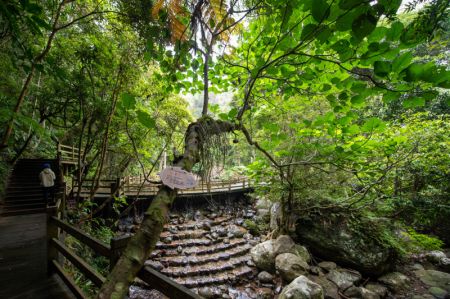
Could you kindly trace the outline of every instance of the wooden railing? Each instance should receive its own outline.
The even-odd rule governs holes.
[[[72,146],[65,145],[58,143],[57,146],[57,155],[61,162],[64,163],[74,164],[78,163],[79,156],[83,154],[83,150],[80,150],[79,148]]]
[[[145,182],[143,185],[141,181],[140,181],[128,177],[114,180],[101,180],[99,183],[99,187],[96,193],[95,197],[110,197],[116,190],[116,195],[124,195],[132,197],[137,195],[144,196],[153,196],[159,191],[160,184]],[[208,183],[204,183],[200,182],[196,187],[189,189],[179,190],[177,194],[187,196],[201,194],[211,194],[225,192],[239,191],[248,189],[252,187],[251,182],[243,177],[239,179],[220,181],[212,181]],[[85,180],[81,187],[81,197],[85,197],[89,195],[92,187],[95,182],[91,180]],[[75,183],[72,189],[75,195],[80,187],[80,186]],[[117,189],[117,185],[119,185],[120,189]]]
[[[68,261],[74,266],[88,279],[96,286],[99,287],[105,282],[105,278],[69,248],[65,245],[61,238],[63,230],[67,234],[73,237],[90,248],[99,255],[106,257],[110,260],[110,270],[114,266],[127,244],[129,237],[125,237],[113,238],[108,245],[88,235],[84,232],[60,219],[61,213],[60,214],[61,201],[58,201],[57,206],[47,208],[47,217],[48,265],[49,273],[57,273],[76,297],[80,299],[88,298],[64,269],[62,261],[64,257]],[[149,287],[159,291],[170,298],[200,299],[201,297],[197,295],[188,289],[156,271],[148,267],[143,267],[138,274],[138,277],[149,285]]]

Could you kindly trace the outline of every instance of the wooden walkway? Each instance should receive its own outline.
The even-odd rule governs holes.
[[[25,299],[29,298],[38,299],[70,299],[75,298],[68,289],[56,275],[48,277],[47,272],[47,259],[46,214],[40,213],[41,214],[24,215],[4,217],[0,217],[0,299]]]

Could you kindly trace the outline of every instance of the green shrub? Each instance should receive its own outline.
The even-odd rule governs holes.
[[[403,235],[409,239],[408,247],[409,251],[415,252],[423,250],[438,250],[442,248],[445,243],[436,237],[416,232],[413,228],[408,228],[407,231],[403,232]]]

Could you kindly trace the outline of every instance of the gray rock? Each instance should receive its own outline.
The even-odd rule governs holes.
[[[265,271],[263,271],[258,274],[258,280],[262,283],[273,283],[273,276],[269,273]]]
[[[228,238],[224,238],[223,241],[224,244],[229,244],[230,243],[230,239]]]
[[[258,288],[256,295],[256,299],[273,299],[274,297],[274,292],[269,288]]]
[[[323,271],[320,267],[316,266],[311,266],[309,271],[313,274],[318,276],[322,276],[324,275]]]
[[[278,299],[324,299],[323,291],[321,286],[313,282],[306,277],[301,275],[284,288],[280,295],[279,295]]]
[[[425,284],[429,287],[437,287],[443,289],[448,292],[450,292],[450,274],[448,273],[443,272],[434,270],[416,270],[418,271],[414,271],[414,274]]]
[[[258,219],[268,219],[270,216],[270,210],[268,209],[257,209],[256,215]]]
[[[412,265],[412,269],[415,270],[420,270],[424,269],[423,265],[418,263],[414,263],[416,264]]]
[[[258,268],[270,272],[275,272],[275,254],[273,245],[275,241],[269,240],[264,242],[260,243],[253,247],[250,251],[251,256],[253,261]]]
[[[273,248],[276,255],[278,255],[284,253],[295,253],[294,249],[296,245],[295,243],[290,236],[286,235],[280,235],[274,242]]]
[[[372,291],[367,289],[367,288],[360,287],[360,294],[362,299],[380,299],[381,297],[376,293]]]
[[[436,298],[439,299],[445,299],[447,298],[448,292],[443,289],[442,289],[438,287],[432,287],[427,291]]]
[[[344,291],[344,295],[351,298],[361,298],[361,290],[360,288],[355,286],[351,286]]]
[[[370,282],[364,287],[367,289],[378,295],[379,297],[383,298],[387,295],[387,291],[388,291],[386,287],[380,284],[372,282]]]
[[[284,281],[290,282],[299,276],[305,274],[309,270],[309,266],[303,259],[296,255],[291,253],[283,253],[276,256],[275,263],[275,268],[280,274]]]
[[[335,270],[337,267],[336,263],[328,261],[323,261],[318,264],[319,267],[325,270],[327,271],[325,272],[328,272],[332,270]]]
[[[243,237],[246,232],[245,229],[241,229],[241,228],[235,225],[231,225],[228,230],[229,233],[231,233],[231,236],[236,238],[240,238]]]
[[[172,237],[168,236],[169,237],[165,237],[163,240],[164,243],[168,244],[172,242],[173,241]]]
[[[311,261],[311,257],[310,254],[306,248],[307,247],[301,246],[303,245],[296,244],[293,249],[293,253],[299,256],[308,263]]]
[[[445,258],[441,259],[441,260],[439,264],[439,267],[445,271],[446,272],[450,272],[450,258]]]
[[[393,272],[384,275],[378,278],[378,281],[388,286],[388,288],[392,290],[394,292],[398,292],[407,288],[409,283],[409,278],[403,274],[398,272]]]
[[[362,276],[358,273],[351,272],[343,269],[338,269],[340,270],[332,270],[328,273],[326,275],[327,279],[328,279],[333,282],[337,285],[339,289],[344,290],[345,290],[361,280]]]
[[[306,246],[311,253],[315,255],[340,264],[344,264],[351,268],[368,275],[380,275],[389,270],[394,264],[395,254],[394,250],[383,243],[366,232],[364,226],[354,225],[344,217],[329,215],[314,215],[309,218],[303,218],[298,220],[296,224],[296,233],[302,244]],[[365,223],[370,223],[370,220],[364,218]]]
[[[340,299],[341,297],[339,293],[338,287],[332,282],[328,280],[325,276],[317,276],[309,275],[308,278],[322,287],[324,294],[324,298],[327,299]]]
[[[447,258],[444,252],[436,250],[435,251],[431,251],[426,254],[426,256],[427,260],[435,264],[439,264],[440,263],[442,259]]]
[[[213,298],[215,297],[215,293],[212,288],[208,287],[203,287],[198,290],[198,294],[203,297],[209,299],[209,298]]]
[[[206,221],[202,223],[202,228],[207,231],[210,231],[212,227],[211,223],[209,222],[211,221]]]
[[[219,234],[217,232],[213,232],[211,235],[211,238],[215,240],[219,238]]]
[[[420,295],[415,295],[411,298],[414,299],[435,299],[435,297],[429,294],[422,294]]]
[[[177,249],[177,251],[180,255],[183,251],[183,250],[182,246],[178,246]]]

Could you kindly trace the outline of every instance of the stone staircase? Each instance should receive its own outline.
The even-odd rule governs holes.
[[[39,174],[42,169],[42,165],[45,163],[49,163],[57,178],[59,177],[59,170],[57,160],[45,159],[21,159],[16,164],[9,178],[3,203],[0,206],[0,216],[8,216],[28,214],[39,213],[44,212],[46,207],[43,197],[39,179]],[[57,179],[55,182],[55,197],[62,192]]]
[[[250,256],[250,248],[259,241],[259,237],[252,236],[243,226],[244,218],[252,218],[252,211],[239,208],[230,211],[228,206],[228,211],[224,208],[215,212],[198,210],[193,217],[179,214],[172,214],[169,222],[165,227],[155,251],[151,255],[146,264],[172,279],[178,283],[185,286],[202,295],[202,289],[209,289],[217,293],[221,288],[225,290],[247,284],[254,278],[257,273]]]

